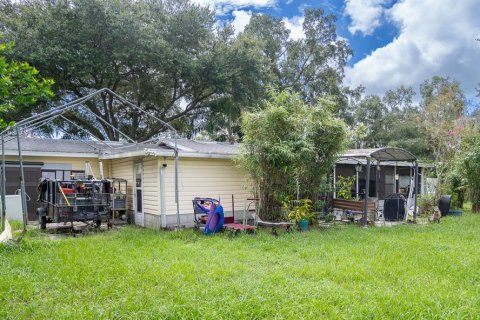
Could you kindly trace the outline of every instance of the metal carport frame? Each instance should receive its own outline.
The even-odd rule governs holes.
[[[77,108],[82,107],[84,103],[104,93],[109,94],[120,102],[134,110],[142,112],[148,115],[170,131],[173,132],[174,142],[173,150],[175,159],[175,195],[177,222],[178,228],[180,225],[179,202],[178,179],[178,150],[177,145],[178,133],[171,125],[148,112],[107,88],[103,88],[96,91],[83,97],[76,99],[61,106],[32,116],[22,120],[13,125],[8,127],[0,133],[2,142],[2,159],[1,182],[0,186],[1,190],[2,212],[2,222],[1,231],[5,229],[6,210],[5,195],[6,197],[5,140],[9,141],[17,138],[19,165],[20,163],[20,181],[23,221],[23,227],[26,231],[27,219],[27,211],[24,176],[23,163],[21,148],[20,134],[27,134],[32,131],[50,123],[57,118],[61,118],[73,124],[69,120],[64,117],[64,114]],[[141,142],[134,141],[118,129],[87,108],[83,108],[98,120],[101,121],[121,136],[135,144],[144,145],[151,143],[157,142],[162,138],[154,138]],[[73,123],[77,128],[88,133],[85,129],[80,126]],[[111,149],[115,147],[108,145]],[[61,132],[63,128],[58,128]],[[104,142],[96,138],[100,142]]]

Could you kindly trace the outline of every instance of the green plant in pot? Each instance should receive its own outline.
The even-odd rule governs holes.
[[[296,222],[301,230],[307,230],[311,219],[315,218],[314,217],[312,202],[309,198],[300,200],[300,205],[294,207],[289,211],[288,216],[289,219]]]

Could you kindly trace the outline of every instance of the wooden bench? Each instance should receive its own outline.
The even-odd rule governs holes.
[[[363,200],[361,201],[351,200],[347,200],[335,198],[331,202],[331,207],[334,209],[349,210],[353,212],[359,213],[363,213],[365,204]],[[369,201],[368,204],[367,208],[367,212],[375,212],[376,210],[376,201]]]

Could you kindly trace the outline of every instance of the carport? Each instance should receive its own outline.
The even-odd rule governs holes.
[[[418,160],[413,154],[406,150],[401,148],[387,147],[382,148],[362,149],[352,149],[340,156],[338,161],[347,160],[352,160],[356,163],[354,167],[358,168],[357,173],[357,184],[356,188],[358,193],[358,180],[360,169],[361,167],[365,167],[365,191],[366,189],[363,210],[363,224],[367,226],[367,218],[369,198],[370,180],[372,167],[375,168],[375,183],[378,187],[380,177],[379,172],[382,165],[401,162],[406,162],[411,163],[414,169],[413,180],[413,219],[416,223],[419,177],[419,171]],[[334,186],[336,182],[335,179],[335,171],[334,174]]]
[[[32,185],[31,179],[38,177],[38,168],[33,168],[23,160],[21,141],[20,136],[28,136],[43,127],[48,127],[52,128],[57,132],[68,133],[53,120],[60,120],[66,122],[80,131],[88,135],[91,140],[104,145],[105,149],[120,149],[125,147],[121,145],[116,147],[115,145],[109,144],[92,135],[81,126],[71,121],[68,117],[69,113],[78,112],[85,115],[89,115],[92,121],[98,121],[110,127],[119,136],[121,140],[134,145],[148,146],[153,144],[157,145],[163,141],[161,136],[157,135],[146,141],[138,142],[134,140],[104,119],[101,115],[96,114],[87,107],[86,103],[95,99],[111,99],[119,105],[129,109],[133,112],[146,114],[158,123],[158,128],[164,127],[166,133],[171,135],[174,142],[172,147],[175,160],[175,201],[177,208],[177,224],[180,225],[178,190],[178,156],[177,141],[178,135],[175,129],[169,124],[158,118],[107,88],[103,88],[60,106],[19,121],[12,126],[7,127],[4,131],[0,132],[1,140],[2,158],[0,187],[1,203],[1,231],[4,231],[6,216],[6,197],[7,191],[11,191],[12,187],[9,183],[18,177],[19,184],[13,183],[15,190],[19,188],[23,218],[23,225],[25,231],[28,220],[27,213],[27,189],[32,187],[36,189],[36,184]],[[12,170],[7,169],[8,165],[5,153],[5,144],[10,141],[17,143],[18,157]],[[92,143],[82,140],[83,143],[94,147]],[[7,175],[9,180],[7,184]]]

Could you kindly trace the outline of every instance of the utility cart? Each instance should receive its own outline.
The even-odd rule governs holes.
[[[111,183],[107,180],[82,179],[74,180],[63,180],[43,179],[38,186],[38,197],[37,201],[42,205],[37,210],[41,230],[46,228],[47,223],[62,223],[65,225],[70,222],[73,228],[73,222],[78,221],[93,221],[99,228],[103,220],[110,224],[110,220],[111,216],[110,209],[112,202],[110,197]]]
[[[114,220],[118,216],[122,219],[126,213],[127,207],[127,180],[119,178],[114,178],[112,179],[108,179],[105,185],[109,196],[110,207],[112,220]]]

